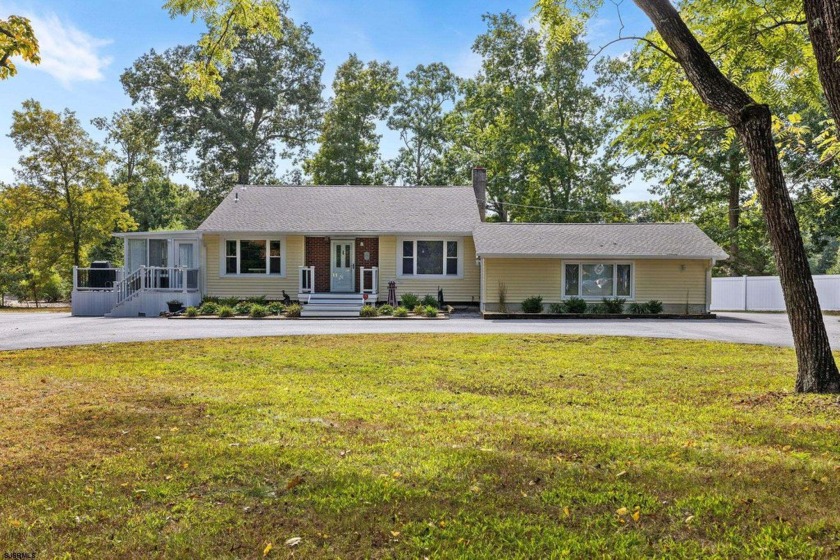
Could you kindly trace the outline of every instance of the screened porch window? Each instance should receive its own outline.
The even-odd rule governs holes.
[[[565,263],[564,268],[564,275],[563,296],[568,297],[596,298],[611,297],[632,297],[632,263],[594,262],[587,263]]]

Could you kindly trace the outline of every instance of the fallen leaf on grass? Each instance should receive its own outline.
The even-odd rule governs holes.
[[[273,547],[272,543],[269,542],[265,547],[263,551],[263,557],[265,557],[269,554]]]
[[[301,542],[302,538],[300,537],[293,537],[288,539],[284,542],[285,546],[292,547],[296,546]]]
[[[401,534],[400,531],[390,531],[392,537],[397,537]]]
[[[628,511],[629,510],[625,507],[622,507],[615,511],[619,515],[626,515]]]
[[[301,484],[303,481],[303,477],[299,476],[295,476],[295,477],[289,480],[286,485],[286,490],[290,490]]]

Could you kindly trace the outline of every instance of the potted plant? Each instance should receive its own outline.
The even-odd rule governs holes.
[[[182,302],[178,300],[171,300],[167,302],[168,309],[170,313],[175,313],[179,311],[183,306]]]

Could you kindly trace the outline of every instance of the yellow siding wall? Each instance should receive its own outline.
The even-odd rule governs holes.
[[[463,278],[451,279],[429,279],[397,278],[396,272],[397,260],[397,238],[393,236],[379,236],[379,266],[380,270],[379,287],[379,301],[387,301],[387,285],[390,280],[397,280],[397,295],[410,292],[422,297],[427,294],[436,295],[438,287],[442,288],[446,302],[479,302],[480,268],[476,265],[475,249],[473,238],[469,236],[464,238],[463,257]]]
[[[546,304],[561,301],[561,274],[563,261],[559,259],[508,259],[490,258],[485,260],[485,301],[489,304],[498,304],[499,282],[506,285],[508,306],[516,306],[526,297],[540,295]],[[693,305],[702,305],[706,303],[706,270],[709,265],[708,261],[692,260],[636,260],[634,264],[635,300],[642,301],[657,299],[666,304],[683,305],[687,302]]]
[[[486,302],[497,304],[499,299],[499,284],[504,283],[506,290],[506,305],[518,305],[526,298],[532,296],[542,296],[545,303],[561,302],[561,259],[485,259],[485,288]]]
[[[278,299],[282,297],[281,290],[285,290],[292,299],[296,299],[298,290],[298,267],[303,266],[304,244],[304,236],[285,236],[285,277],[270,276],[252,277],[222,276],[220,266],[220,236],[204,236],[203,250],[205,257],[205,291],[207,295],[226,297],[247,297],[264,295],[271,299]]]
[[[666,304],[704,304],[706,300],[706,270],[709,265],[709,261],[689,260],[645,260],[636,262],[635,273],[636,286],[635,291],[636,300],[644,302],[653,299],[659,300]],[[681,270],[684,264],[686,270]]]

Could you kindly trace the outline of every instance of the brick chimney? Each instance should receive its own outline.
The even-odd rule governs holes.
[[[472,173],[472,183],[481,221],[485,221],[486,215],[486,199],[487,177],[486,169],[482,167],[474,167]]]

